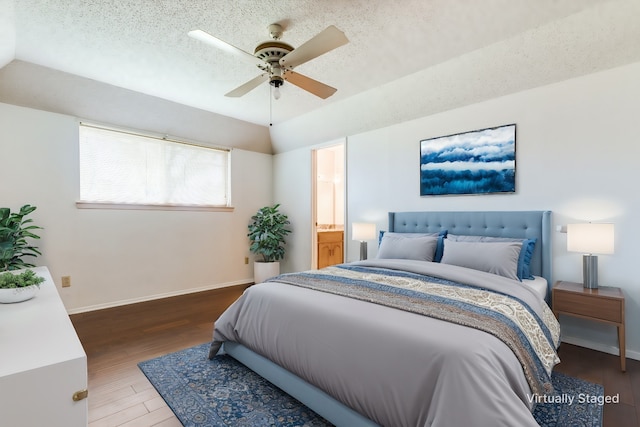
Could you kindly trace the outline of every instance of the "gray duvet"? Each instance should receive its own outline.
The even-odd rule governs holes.
[[[382,426],[537,426],[531,413],[533,397],[520,363],[508,346],[496,337],[483,331],[382,305],[277,282],[268,282],[250,287],[215,323],[212,353],[216,352],[225,340],[235,341],[262,355],[323,390],[346,405]],[[371,260],[353,264],[415,272],[513,294],[528,305],[550,324],[548,308],[533,291],[518,282],[491,274],[449,265],[402,260]],[[548,325],[557,346],[558,323]]]

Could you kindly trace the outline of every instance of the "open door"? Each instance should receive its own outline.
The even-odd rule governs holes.
[[[312,155],[313,163],[313,222],[312,231],[313,235],[312,266],[317,269],[344,262],[345,174],[345,148],[344,141],[336,144],[314,150]]]

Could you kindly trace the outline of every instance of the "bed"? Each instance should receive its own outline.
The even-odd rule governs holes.
[[[249,288],[215,323],[210,358],[223,350],[293,396],[337,426],[455,426],[460,425],[537,426],[531,413],[535,395],[551,392],[550,372],[558,362],[559,326],[545,301],[551,281],[550,211],[492,212],[390,212],[388,229],[380,241],[379,258],[306,272],[286,274]],[[536,277],[537,290],[528,277]]]

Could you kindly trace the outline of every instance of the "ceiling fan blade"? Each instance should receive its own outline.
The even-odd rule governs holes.
[[[225,51],[243,59],[245,61],[255,65],[263,65],[264,61],[245,51],[236,47],[201,30],[193,30],[189,31],[188,35],[193,38]]]
[[[291,69],[345,44],[350,42],[342,31],[332,25],[327,28],[309,40],[280,59],[281,66]]]
[[[285,80],[323,99],[327,98],[335,93],[337,89],[298,73],[292,71],[288,71],[283,76]]]
[[[240,86],[224,95],[227,97],[240,97],[246,94],[257,87],[261,84],[269,79],[268,73],[263,73]]]

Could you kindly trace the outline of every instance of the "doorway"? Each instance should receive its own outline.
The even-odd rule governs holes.
[[[313,217],[313,225],[312,229],[313,235],[312,266],[317,269],[344,262],[345,175],[345,144],[341,142],[336,144],[313,150]]]

